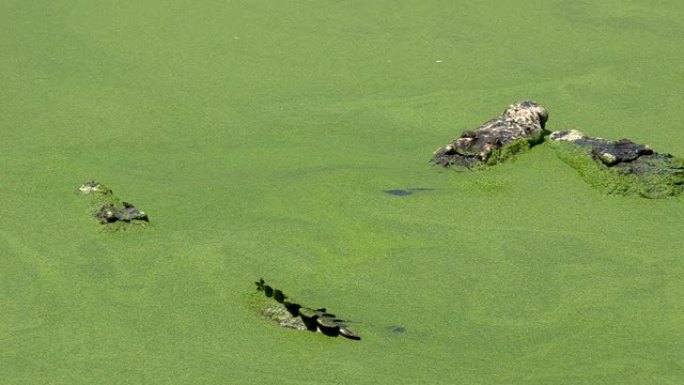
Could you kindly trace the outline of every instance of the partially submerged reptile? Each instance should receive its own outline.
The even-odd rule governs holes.
[[[149,221],[148,215],[145,212],[138,209],[132,204],[128,202],[122,201],[115,197],[111,189],[98,182],[91,180],[81,185],[78,190],[83,195],[88,196],[93,215],[101,225],[107,225],[111,229],[118,229],[127,227],[133,225],[146,225]]]
[[[438,149],[433,154],[432,163],[443,166],[461,166],[470,169],[474,167],[482,167],[499,163],[509,159],[518,154],[543,141],[544,135],[548,133],[545,129],[545,124],[548,119],[548,112],[544,107],[533,101],[525,100],[511,104],[498,118],[490,120],[473,130],[464,131],[458,138]]]
[[[586,181],[603,192],[610,194],[627,195],[636,195],[648,198],[662,198],[681,194],[684,190],[684,159],[665,153],[657,153],[647,145],[636,143],[627,139],[611,140],[595,137],[590,137],[577,130],[555,131],[549,135],[550,143],[556,148],[558,156],[565,162],[577,170]]]
[[[104,204],[94,215],[102,224],[111,223],[119,221],[129,223],[133,221],[143,221],[148,222],[148,217],[146,213],[136,209],[133,204],[126,202],[122,202],[123,208],[117,208],[114,204],[108,203]]]
[[[266,306],[263,310],[263,314],[264,318],[275,321],[281,326],[302,330],[317,331],[328,336],[336,336],[341,335],[349,339],[358,340],[362,338],[349,329],[347,321],[337,318],[334,314],[330,313],[324,308],[315,309],[304,306],[294,301],[287,296],[279,289],[275,289],[269,285],[262,278],[255,282],[258,291],[262,291],[266,297],[274,299],[277,303]]]

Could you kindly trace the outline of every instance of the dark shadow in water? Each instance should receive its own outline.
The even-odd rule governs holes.
[[[410,188],[403,190],[399,189],[383,190],[384,193],[395,196],[407,196],[411,195],[416,192],[433,191],[435,190],[431,188]]]

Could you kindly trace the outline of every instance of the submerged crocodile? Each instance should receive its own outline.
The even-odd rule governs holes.
[[[114,204],[108,203],[105,204],[93,215],[103,224],[111,223],[119,221],[129,223],[133,221],[143,221],[148,222],[148,217],[146,213],[136,209],[133,204],[126,202],[122,202],[123,207],[117,208]]]
[[[490,120],[473,130],[465,131],[457,138],[434,152],[432,160],[433,164],[444,166],[460,166],[468,168],[489,166],[505,161],[543,141],[546,133],[545,124],[548,119],[548,114],[546,109],[534,101],[524,100],[512,104],[497,118]]]
[[[556,148],[558,156],[565,162],[578,171],[587,182],[605,193],[623,195],[636,195],[648,198],[662,198],[681,194],[684,189],[684,159],[665,153],[657,153],[647,145],[639,144],[627,139],[615,140],[607,140],[602,138],[590,137],[577,130],[555,131],[549,135],[550,143]]]
[[[273,298],[277,303],[266,306],[263,310],[263,314],[264,318],[277,322],[280,326],[292,328],[300,330],[316,331],[329,336],[336,336],[341,335],[349,339],[358,340],[362,338],[350,330],[346,321],[338,318],[333,314],[327,312],[325,308],[316,309],[307,307],[297,303],[284,294],[281,290],[276,289],[265,283],[263,278],[255,282],[258,291],[262,291],[266,297]]]
[[[143,211],[139,210],[132,204],[128,202],[122,201],[115,197],[111,189],[96,181],[88,181],[80,186],[78,190],[83,195],[88,196],[93,215],[101,225],[108,225],[108,229],[120,229],[134,225],[137,226],[144,226],[149,222],[148,215]]]

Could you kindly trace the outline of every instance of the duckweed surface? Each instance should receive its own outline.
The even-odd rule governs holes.
[[[327,384],[682,384],[684,377],[684,264],[682,256],[684,205],[680,197],[657,200],[602,195],[543,145],[486,172],[443,170],[426,161],[433,150],[514,100],[534,99],[549,109],[548,130],[576,128],[603,138],[626,137],[676,155],[684,154],[681,107],[684,3],[642,0],[453,2],[444,0],[306,1],[24,1],[0,0],[0,202],[0,383],[5,384]],[[275,327],[257,317],[250,306],[254,277],[263,277],[304,303],[321,304],[351,317],[360,342]],[[90,179],[102,180],[153,216],[154,231],[95,233],[73,188]],[[414,186],[433,190],[401,197],[382,192]]]

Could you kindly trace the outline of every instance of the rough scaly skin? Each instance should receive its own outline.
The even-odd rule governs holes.
[[[435,151],[432,160],[434,164],[445,166],[457,165],[469,168],[480,165],[484,166],[498,163],[505,160],[537,143],[541,142],[545,133],[545,124],[548,119],[548,113],[545,108],[533,101],[525,100],[511,104],[498,118],[490,120],[473,130],[463,132],[460,137]]]
[[[602,138],[590,137],[577,130],[555,131],[549,135],[550,143],[555,147],[560,158],[579,172],[586,181],[598,189],[608,194],[627,195],[636,195],[648,198],[663,198],[681,194],[684,190],[684,160],[665,153],[658,153],[652,150],[649,146],[633,142],[627,139],[615,140],[607,140]]]

